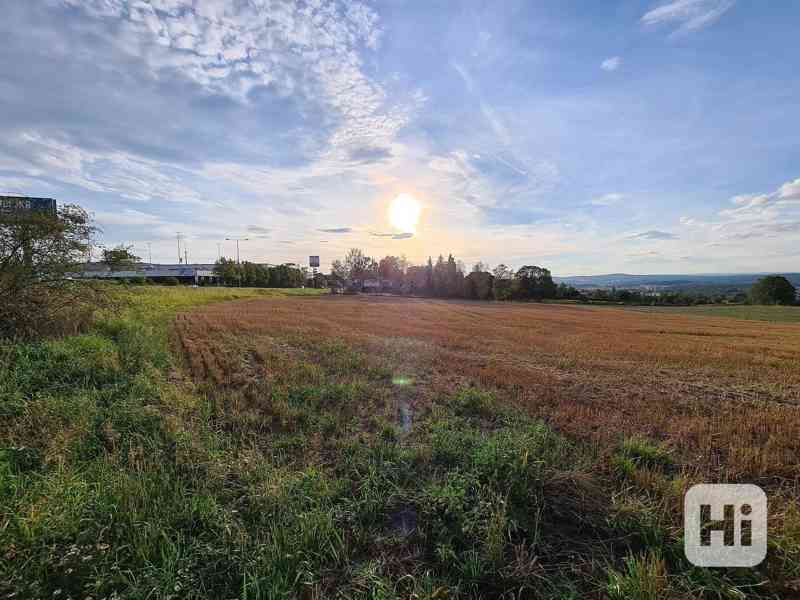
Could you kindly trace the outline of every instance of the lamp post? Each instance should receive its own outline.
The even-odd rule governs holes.
[[[250,238],[224,238],[228,241],[236,241],[236,251],[237,265],[241,265],[240,261],[239,241],[248,241]],[[239,288],[242,284],[242,275],[240,270],[238,270]]]
[[[236,243],[236,250],[237,264],[240,264],[240,257],[239,242],[242,241],[247,241],[250,239],[248,238],[225,238],[227,242],[228,241],[235,241]]]

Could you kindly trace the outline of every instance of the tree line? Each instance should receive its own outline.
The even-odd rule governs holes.
[[[216,262],[214,271],[223,285],[230,286],[277,288],[294,288],[301,287],[307,284],[307,273],[305,269],[289,263],[275,266],[258,264],[245,261],[240,263],[223,257]]]
[[[376,290],[375,286],[367,287],[368,282],[378,282],[377,291],[447,298],[461,298],[485,300],[542,300],[555,299],[585,302],[642,305],[690,306],[704,304],[737,303],[790,305],[796,302],[796,290],[787,279],[781,276],[767,276],[757,281],[748,292],[738,290],[725,294],[690,293],[683,291],[662,291],[615,289],[580,290],[564,283],[555,284],[548,268],[532,265],[527,265],[515,270],[502,263],[492,269],[479,261],[467,272],[464,263],[450,254],[445,258],[441,255],[434,261],[430,256],[425,265],[413,265],[403,256],[386,256],[379,260],[367,256],[361,249],[353,248],[340,260],[333,261],[330,275],[327,280],[331,287],[341,287],[353,291]]]
[[[454,298],[512,300],[510,299],[533,300],[578,298],[579,292],[573,287],[555,283],[548,269],[533,265],[524,266],[515,271],[502,263],[490,271],[484,263],[478,262],[467,272],[464,263],[450,254],[446,258],[440,254],[435,261],[430,256],[425,265],[413,265],[403,256],[386,256],[379,260],[365,255],[362,250],[353,247],[343,259],[333,261],[329,282],[332,287],[343,287],[355,292],[375,288],[370,286],[370,282],[377,282],[381,291],[446,298]]]

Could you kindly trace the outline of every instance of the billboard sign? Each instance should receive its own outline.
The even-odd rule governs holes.
[[[25,217],[39,214],[52,216],[56,216],[56,200],[48,198],[21,197],[13,196],[0,196],[0,218],[14,218]]]
[[[312,268],[319,268],[320,264],[320,257],[318,256],[309,256],[309,266]]]

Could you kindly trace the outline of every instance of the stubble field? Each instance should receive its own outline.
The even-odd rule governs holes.
[[[259,352],[281,340],[291,348],[292,341],[341,343],[362,353],[368,362],[396,376],[413,380],[412,390],[402,392],[416,411],[429,409],[432,398],[469,385],[498,393],[504,401],[554,425],[560,432],[610,447],[622,436],[644,436],[667,444],[690,466],[719,480],[775,481],[800,477],[800,326],[658,314],[557,305],[469,303],[380,297],[276,299],[213,306],[178,319],[178,330],[195,377],[223,385],[252,383],[276,368]]]
[[[380,297],[321,297],[298,299],[279,298],[213,306],[178,317],[175,334],[193,379],[210,394],[218,423],[259,454],[289,445],[279,458],[296,468],[338,473],[345,456],[341,446],[358,441],[373,451],[391,442],[424,485],[394,482],[375,498],[376,522],[365,529],[390,532],[405,510],[413,524],[392,549],[359,546],[355,556],[372,556],[390,584],[425,573],[437,574],[454,589],[488,597],[513,593],[547,576],[556,596],[564,593],[564,581],[575,577],[577,594],[592,593],[602,597],[736,597],[795,593],[800,587],[797,487],[800,467],[800,327],[796,325],[556,305],[478,303]],[[474,472],[477,448],[468,444],[448,460],[440,455],[440,435],[462,435],[464,428],[488,439],[516,430],[503,419],[539,425],[570,449],[570,458],[558,466],[523,443],[506,449],[509,467],[536,460],[554,469],[549,477],[535,476],[541,497],[515,497],[515,481],[497,481],[490,501],[463,490],[460,509],[469,514],[486,501],[499,512],[495,547],[484,547],[492,525],[457,526],[459,543],[434,533],[442,523],[426,521],[426,502],[436,504],[425,485],[439,486],[461,472],[477,487],[489,486]],[[771,557],[760,570],[713,571],[690,568],[682,559],[680,545],[683,492],[697,482],[747,482],[762,485],[770,496]],[[476,552],[476,583],[458,566],[464,552]],[[516,566],[515,577],[502,574],[501,565],[532,559],[541,571]],[[538,509],[540,521],[532,531],[520,523]],[[363,486],[358,476],[350,485]]]

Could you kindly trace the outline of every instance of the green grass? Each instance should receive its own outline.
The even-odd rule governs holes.
[[[780,323],[800,323],[800,306],[761,306],[739,305],[712,305],[708,306],[680,307],[638,307],[632,310],[652,311],[657,312],[677,313],[698,316],[734,318],[738,319],[764,321]]]
[[[127,289],[123,309],[102,314],[92,331],[65,339],[26,343],[0,343],[0,546],[0,590],[11,589],[24,597],[49,596],[57,590],[80,597],[117,589],[145,589],[151,580],[159,590],[176,578],[186,549],[185,523],[211,537],[219,535],[225,521],[215,498],[205,488],[201,480],[183,475],[187,466],[177,463],[178,452],[195,449],[189,431],[170,422],[170,415],[180,408],[201,413],[200,400],[168,383],[168,375],[176,366],[168,345],[168,324],[174,313],[207,303],[273,295],[290,295],[317,291],[166,287]]]
[[[170,288],[132,288],[126,309],[103,315],[92,332],[64,339],[0,347],[0,594],[48,598],[421,598],[581,598],[599,594],[614,598],[662,598],[675,592],[700,597],[735,597],[754,576],[693,570],[682,561],[670,528],[671,514],[641,482],[675,488],[669,449],[640,438],[623,440],[615,457],[626,464],[621,477],[605,476],[601,458],[513,408],[496,392],[467,387],[439,395],[414,417],[410,432],[399,428],[393,373],[344,343],[292,337],[260,346],[267,364],[280,366],[269,380],[257,378],[240,388],[197,388],[178,375],[180,366],[169,349],[168,324],[174,313],[211,302],[252,298],[286,291]],[[229,341],[246,349],[260,342],[243,336]],[[403,394],[414,393],[414,381],[403,381]],[[781,555],[791,558],[794,544]]]

